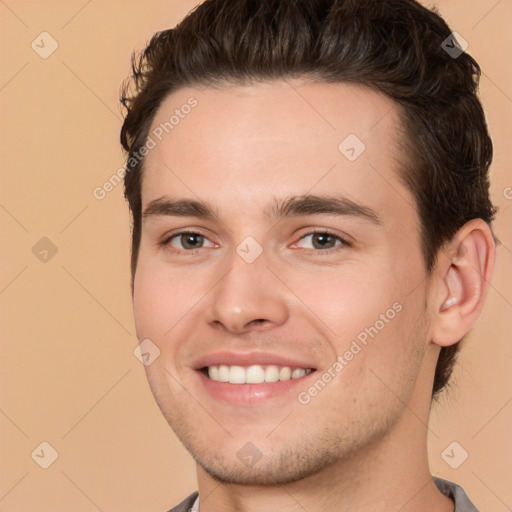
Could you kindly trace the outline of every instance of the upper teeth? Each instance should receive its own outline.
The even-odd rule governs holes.
[[[210,379],[220,382],[227,382],[235,384],[243,384],[247,383],[256,384],[266,382],[287,381],[285,380],[296,379],[304,376],[312,371],[311,369],[294,368],[293,370],[289,367],[280,367],[273,365],[263,367],[259,365],[253,365],[248,367],[220,365],[221,366],[208,366],[208,375]]]

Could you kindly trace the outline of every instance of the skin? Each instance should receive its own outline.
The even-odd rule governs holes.
[[[433,375],[440,347],[455,343],[470,329],[481,311],[494,261],[492,237],[484,222],[476,220],[466,224],[440,254],[434,273],[428,278],[420,249],[419,222],[414,199],[399,179],[398,170],[404,157],[399,114],[390,98],[356,85],[311,83],[299,80],[214,88],[183,88],[168,96],[158,110],[149,133],[192,96],[199,103],[146,157],[142,190],[143,212],[153,201],[164,198],[202,200],[212,205],[216,218],[153,214],[144,216],[139,256],[134,282],[133,304],[138,339],[150,339],[162,353],[146,370],[151,389],[167,421],[196,460],[202,512],[274,510],[343,511],[452,511],[453,503],[436,489],[429,474],[426,439]],[[397,302],[402,310],[307,404],[299,403],[296,392],[307,390],[309,385],[260,403],[236,405],[220,401],[206,392],[194,367],[198,357],[217,351],[265,351],[309,361],[320,376],[347,350],[360,332],[371,326]],[[377,213],[379,224],[358,215],[315,214],[271,219],[264,213],[274,201],[304,194],[325,196],[337,193]],[[347,134],[357,134],[367,149],[352,163],[337,148]],[[256,239],[263,252],[253,263],[247,263],[235,250],[248,235]],[[334,238],[329,252],[316,243],[312,230],[326,230],[349,241],[349,246]],[[236,455],[249,442],[262,458],[249,468]],[[193,255],[180,236],[168,237],[181,230],[202,234]],[[458,303],[443,311],[442,304],[453,295]]]

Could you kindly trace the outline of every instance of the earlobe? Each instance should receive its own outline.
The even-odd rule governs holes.
[[[487,224],[481,219],[473,219],[464,225],[452,239],[445,252],[450,257],[436,268],[434,278],[437,304],[432,322],[432,342],[440,346],[447,346],[457,343],[472,327],[482,311],[494,265],[495,253],[495,245],[491,230]]]

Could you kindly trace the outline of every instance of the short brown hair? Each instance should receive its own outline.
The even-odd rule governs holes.
[[[456,43],[447,24],[435,11],[429,10],[413,0],[206,0],[185,17],[175,28],[156,33],[143,51],[132,59],[132,74],[123,87],[121,101],[127,111],[121,133],[121,143],[131,159],[145,143],[154,116],[162,102],[171,93],[184,86],[240,84],[305,76],[321,82],[341,82],[362,84],[387,95],[400,106],[403,127],[410,151],[400,177],[415,198],[421,226],[421,247],[428,276],[433,271],[440,248],[470,219],[481,218],[490,225],[496,211],[490,200],[488,171],[492,158],[492,145],[481,104],[477,96],[480,69],[476,61],[464,51],[457,56],[446,51],[446,40],[452,49]],[[141,234],[141,192],[143,160],[136,160],[125,176],[125,195],[132,213],[132,283],[136,268]],[[459,344],[441,349],[434,380],[433,395],[437,394],[449,381]]]

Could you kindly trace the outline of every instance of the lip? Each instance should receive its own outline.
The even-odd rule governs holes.
[[[253,406],[262,404],[271,400],[286,397],[295,397],[300,391],[305,389],[309,386],[308,379],[316,377],[316,366],[302,359],[292,358],[282,355],[265,352],[237,352],[222,351],[209,354],[199,358],[194,365],[194,369],[205,392],[211,397],[223,403],[238,406]],[[312,369],[312,372],[302,377],[285,381],[269,382],[257,384],[236,384],[214,381],[205,375],[204,368],[210,366],[217,366],[222,364],[229,366],[237,365],[247,367],[253,365],[267,365],[286,366],[292,368]]]
[[[209,378],[199,369],[195,372],[198,376],[201,384],[208,395],[224,403],[239,406],[253,406],[262,404],[270,400],[286,396],[292,396],[294,399],[300,391],[306,389],[310,386],[307,382],[313,375],[316,379],[316,370],[302,377],[285,381],[281,381],[257,384],[234,384],[215,381]]]
[[[315,370],[316,366],[310,361],[295,359],[282,355],[265,352],[242,352],[220,351],[200,357],[194,364],[193,367],[196,370],[200,370],[208,366],[213,366],[224,365],[231,366],[235,365],[239,366],[266,365],[287,366],[291,368],[302,368]]]

